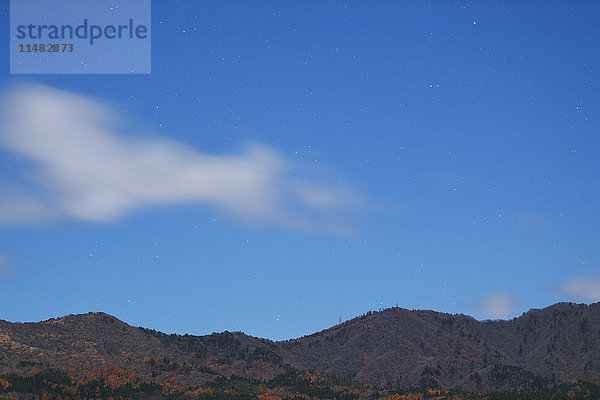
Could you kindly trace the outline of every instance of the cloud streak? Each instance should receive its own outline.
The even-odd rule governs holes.
[[[515,300],[507,293],[500,292],[489,294],[484,300],[479,303],[478,308],[487,318],[494,319],[498,319],[510,317],[514,313],[516,304]]]
[[[560,291],[565,294],[573,297],[577,299],[589,302],[600,302],[600,276],[590,275],[573,278],[562,283],[559,287]]]
[[[236,155],[211,155],[174,141],[161,138],[133,140],[120,129],[127,121],[103,103],[85,96],[39,86],[26,86],[7,94],[2,104],[2,124],[0,131],[0,146],[28,162],[31,167],[28,178],[15,183],[11,189],[0,194],[0,223],[39,222],[70,219],[104,223],[113,221],[133,211],[168,204],[199,203],[216,206],[238,221],[281,226],[302,230],[326,229],[336,231],[344,230],[346,216],[337,211],[352,209],[354,202],[353,195],[344,188],[313,181],[296,174],[292,164],[271,147],[256,145],[248,146]]]
[[[4,255],[0,253],[0,279],[7,279],[11,274],[13,266],[13,262],[7,257]]]

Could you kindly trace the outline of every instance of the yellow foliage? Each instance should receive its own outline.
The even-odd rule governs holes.
[[[1,387],[4,391],[5,390],[12,385],[8,381],[7,380],[0,378],[0,389]]]
[[[210,388],[204,388],[200,387],[193,392],[194,396],[200,396],[207,395],[209,396],[214,394],[214,389]]]

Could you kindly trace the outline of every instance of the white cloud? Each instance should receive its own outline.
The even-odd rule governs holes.
[[[352,197],[345,189],[304,179],[294,173],[292,165],[272,148],[258,145],[248,146],[236,155],[210,155],[171,140],[158,138],[135,141],[116,128],[126,121],[99,101],[83,96],[39,86],[27,86],[9,93],[2,104],[2,124],[0,132],[0,146],[30,162],[32,175],[26,187],[21,180],[12,191],[1,198],[0,224],[59,219],[76,219],[97,222],[112,221],[132,211],[157,205],[195,202],[216,205],[233,217],[243,221],[284,226],[296,229],[341,229],[343,219],[337,211],[351,204]]]
[[[573,278],[564,282],[560,286],[560,291],[577,299],[589,302],[600,302],[600,276],[588,275]]]
[[[494,319],[507,318],[514,314],[516,303],[514,299],[509,294],[501,292],[491,293],[482,301],[478,305],[479,310],[484,314],[486,318]]]

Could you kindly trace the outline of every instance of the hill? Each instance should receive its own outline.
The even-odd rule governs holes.
[[[398,307],[368,314],[315,334],[299,339],[279,343],[280,353],[284,361],[299,368],[319,370],[351,377],[359,381],[386,387],[400,387],[419,386],[470,389],[484,391],[513,389],[522,385],[512,380],[500,378],[494,369],[495,365],[514,366],[545,378],[561,381],[585,380],[600,384],[600,303],[590,305],[559,303],[541,310],[531,310],[520,317],[507,321],[479,321],[464,315],[453,315],[430,311],[409,311]]]
[[[227,332],[205,336],[171,335],[140,327],[133,327],[103,312],[75,315],[34,323],[13,323],[0,320],[0,390],[16,398],[61,389],[62,398],[115,398],[162,398],[166,395],[184,398],[247,398],[349,398],[383,398],[391,396],[436,396],[445,393],[443,398],[479,398],[478,392],[487,398],[525,392],[542,396],[551,394],[557,398],[593,398],[600,393],[600,303],[589,305],[561,303],[540,310],[531,310],[518,318],[507,321],[478,321],[468,316],[395,308],[369,313],[320,332],[293,340],[278,342]]]

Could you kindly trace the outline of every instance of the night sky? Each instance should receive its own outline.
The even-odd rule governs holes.
[[[10,75],[6,40],[0,60],[0,319],[25,322],[90,311],[104,311],[126,322],[171,333],[206,334],[228,330],[277,340],[303,336],[371,310],[395,306],[469,314],[479,319],[512,318],[532,308],[542,308],[559,301],[600,302],[600,1],[380,1],[344,2],[154,1],[152,5],[152,73],[148,75]],[[0,36],[9,37],[9,1],[3,0]]]

